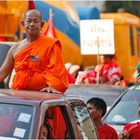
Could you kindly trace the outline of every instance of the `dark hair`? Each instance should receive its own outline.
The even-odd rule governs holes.
[[[113,59],[115,56],[116,55],[103,55],[106,57]]]
[[[104,100],[100,98],[94,97],[90,99],[87,101],[87,105],[89,103],[94,105],[97,109],[97,110],[101,109],[102,111],[102,118],[105,114],[107,109],[107,106]]]

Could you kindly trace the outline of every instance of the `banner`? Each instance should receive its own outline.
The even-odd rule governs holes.
[[[81,54],[100,54],[113,54],[115,53],[114,40],[114,25],[113,20],[104,20],[98,19],[100,20],[81,20],[80,23],[80,36],[81,50]]]

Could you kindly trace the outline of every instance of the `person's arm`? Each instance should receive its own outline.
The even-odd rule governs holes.
[[[127,131],[125,130],[123,130],[123,131],[119,133],[119,139],[128,139],[129,137],[129,135]]]
[[[14,62],[13,53],[16,45],[14,46],[12,46],[8,52],[7,56],[3,64],[0,69],[0,82],[4,81],[4,80],[9,74],[12,70],[14,66]]]

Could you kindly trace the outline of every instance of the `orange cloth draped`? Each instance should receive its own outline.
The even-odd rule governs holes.
[[[68,87],[68,79],[67,74],[62,56],[61,47],[59,40],[41,35],[37,40],[33,42],[29,45],[21,50],[15,57],[14,64],[16,73],[13,79],[13,89],[33,90],[40,90],[48,85],[59,91],[63,93]]]
[[[48,119],[48,121],[50,125],[52,130],[51,131],[51,139],[64,139],[65,138],[66,130],[66,126],[62,113],[60,108],[58,107],[57,106],[54,110],[54,114],[53,119]]]

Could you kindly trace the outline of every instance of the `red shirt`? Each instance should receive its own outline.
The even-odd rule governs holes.
[[[140,139],[140,127],[136,127],[138,128],[135,128],[131,134],[129,136],[130,139]]]
[[[140,122],[136,122],[138,123],[130,123],[126,125],[125,126],[123,129],[123,130],[127,131],[128,135],[129,135],[129,139],[140,139]]]
[[[105,64],[97,65],[95,68],[96,73],[97,72],[99,67],[101,81],[102,83],[111,82],[112,79],[117,79],[115,80],[119,81],[121,77],[121,72],[120,68],[117,64],[112,63],[108,64]]]
[[[110,126],[106,124],[105,125],[97,129],[98,133],[99,139],[118,139],[118,136],[116,130]]]

